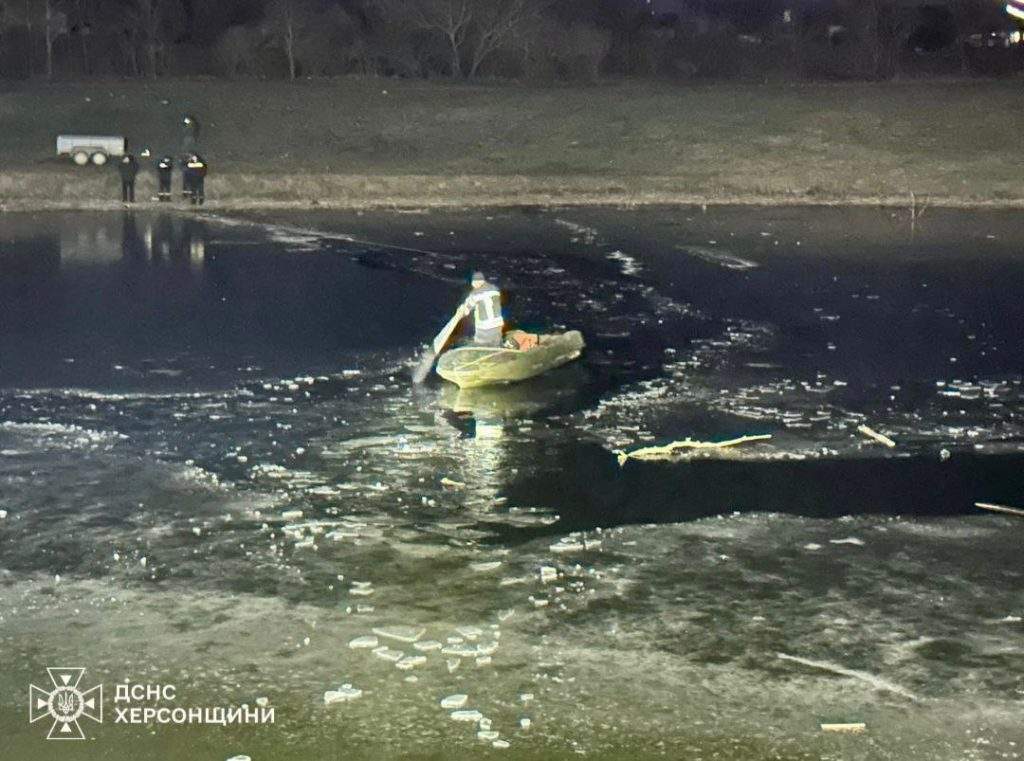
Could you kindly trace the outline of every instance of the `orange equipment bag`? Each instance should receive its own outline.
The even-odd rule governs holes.
[[[539,344],[539,335],[533,334],[520,330],[513,330],[506,333],[505,339],[507,343],[513,344],[511,348],[521,351],[527,351],[536,348]]]

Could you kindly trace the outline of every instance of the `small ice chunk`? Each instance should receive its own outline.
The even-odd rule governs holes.
[[[498,739],[500,735],[499,731],[489,730],[481,730],[477,732],[477,737],[481,740],[491,742]]]
[[[433,640],[428,640],[424,641],[418,641],[412,644],[415,649],[421,652],[428,652],[441,649],[442,645],[439,641]]]
[[[375,636],[368,635],[358,637],[350,641],[348,646],[352,649],[374,649],[379,647],[379,639]]]
[[[351,684],[346,684],[335,690],[329,690],[324,693],[324,703],[328,705],[339,702],[346,702],[354,700],[362,696],[362,689],[353,688]]]
[[[423,627],[418,627],[397,625],[397,626],[378,627],[372,630],[375,634],[381,637],[405,643],[413,643],[420,639],[426,631]]]
[[[809,543],[804,545],[804,549],[810,551],[816,551],[822,549],[822,545],[815,543]]]
[[[479,627],[473,626],[460,626],[455,629],[456,633],[468,640],[475,640],[484,632]]]
[[[520,701],[525,704],[533,700],[535,695],[532,693],[522,693],[519,697]]]
[[[506,621],[508,619],[514,615],[515,611],[514,609],[508,609],[499,612],[497,616],[498,620],[502,622]]]
[[[284,520],[298,520],[303,518],[303,510],[289,510],[282,512],[281,517]]]
[[[525,730],[530,728],[532,723],[531,719],[527,717],[522,717],[519,722],[520,727]]]
[[[504,740],[499,739],[492,742],[492,747],[499,749],[506,749],[510,747],[510,744]]]
[[[477,653],[480,655],[492,655],[497,651],[499,644],[497,641],[492,641],[488,643],[481,643],[477,645]],[[498,636],[499,632],[495,632],[495,636]]]
[[[251,756],[241,754],[230,757],[227,761],[252,761]]]
[[[262,697],[256,697],[255,701],[256,705],[260,707],[265,707],[269,705],[269,698],[260,696]]]
[[[456,644],[442,647],[441,654],[459,657],[476,657],[479,653],[478,648],[474,645],[462,644]]]
[[[583,551],[585,549],[585,545],[581,542],[564,539],[560,540],[556,544],[550,545],[549,549],[551,552],[562,553],[567,553]]]
[[[382,646],[372,650],[374,655],[381,659],[397,663],[399,661],[404,657],[404,653],[398,650],[394,650],[386,646]]]
[[[468,695],[464,694],[455,694],[444,697],[440,702],[442,708],[450,710],[462,709],[466,704],[468,700]]]
[[[457,670],[461,663],[461,659],[457,658],[449,658],[446,662],[447,669],[450,674]]]
[[[479,710],[457,710],[450,714],[451,718],[456,721],[472,722],[475,723],[484,717]]]
[[[476,662],[477,667],[482,667],[490,665],[492,661],[492,657],[488,655],[482,656],[476,658],[475,662]]]
[[[558,573],[556,568],[549,566],[542,566],[540,570],[540,575],[542,583],[548,583],[557,580],[558,576]]]
[[[491,561],[487,562],[474,562],[469,564],[469,567],[476,572],[487,572],[492,571],[498,568],[502,565],[502,561]]]
[[[402,670],[411,670],[411,669],[425,664],[427,660],[425,656],[421,655],[412,655],[403,657],[395,663],[396,667]]]
[[[7,510],[0,509],[0,519],[6,519],[8,514]]]
[[[865,543],[861,539],[854,537],[848,537],[841,539],[836,539],[830,540],[831,544],[843,545],[847,545],[864,546]]]

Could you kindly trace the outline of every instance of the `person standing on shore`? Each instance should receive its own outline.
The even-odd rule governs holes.
[[[185,165],[183,182],[187,193],[191,194],[191,204],[204,204],[205,196],[204,187],[208,166],[202,157],[194,153],[189,158]]]
[[[158,188],[158,198],[162,203],[171,201],[173,165],[173,158],[170,156],[164,156],[157,162]]]
[[[131,153],[123,155],[118,167],[122,183],[122,203],[134,203],[135,199],[135,180],[139,169],[138,162]]]

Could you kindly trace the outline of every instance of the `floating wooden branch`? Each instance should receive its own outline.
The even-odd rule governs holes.
[[[1024,517],[1024,509],[988,503],[978,502],[974,505],[981,509]]]
[[[857,431],[879,443],[883,444],[887,447],[892,448],[896,448],[896,442],[890,438],[874,430],[866,425],[863,424],[858,426]]]
[[[664,459],[670,459],[676,451],[684,449],[723,449],[753,442],[770,440],[772,436],[768,434],[748,435],[737,438],[719,442],[710,442],[696,441],[689,438],[661,446],[654,446],[637,449],[630,452],[617,451],[618,460],[620,467],[629,459],[651,460]]]

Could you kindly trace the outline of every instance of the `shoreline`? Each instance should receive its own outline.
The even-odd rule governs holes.
[[[1003,210],[1024,209],[1024,197],[991,197],[932,195],[926,193],[888,194],[760,192],[737,189],[685,189],[681,178],[659,176],[622,178],[585,176],[545,177],[477,175],[294,175],[282,177],[227,173],[210,179],[206,203],[197,209],[224,211],[291,210],[414,210],[528,207],[647,207],[658,206],[705,207],[737,206],[776,207],[828,207],[918,209]],[[0,173],[0,212],[152,210],[185,211],[194,208],[177,197],[172,203],[160,203],[153,198],[126,205],[115,199],[120,192],[113,175],[76,178],[71,174],[47,172]],[[38,191],[56,191],[59,183],[61,192],[11,193],[12,188],[30,187]],[[150,196],[149,182],[141,181],[138,196]]]

